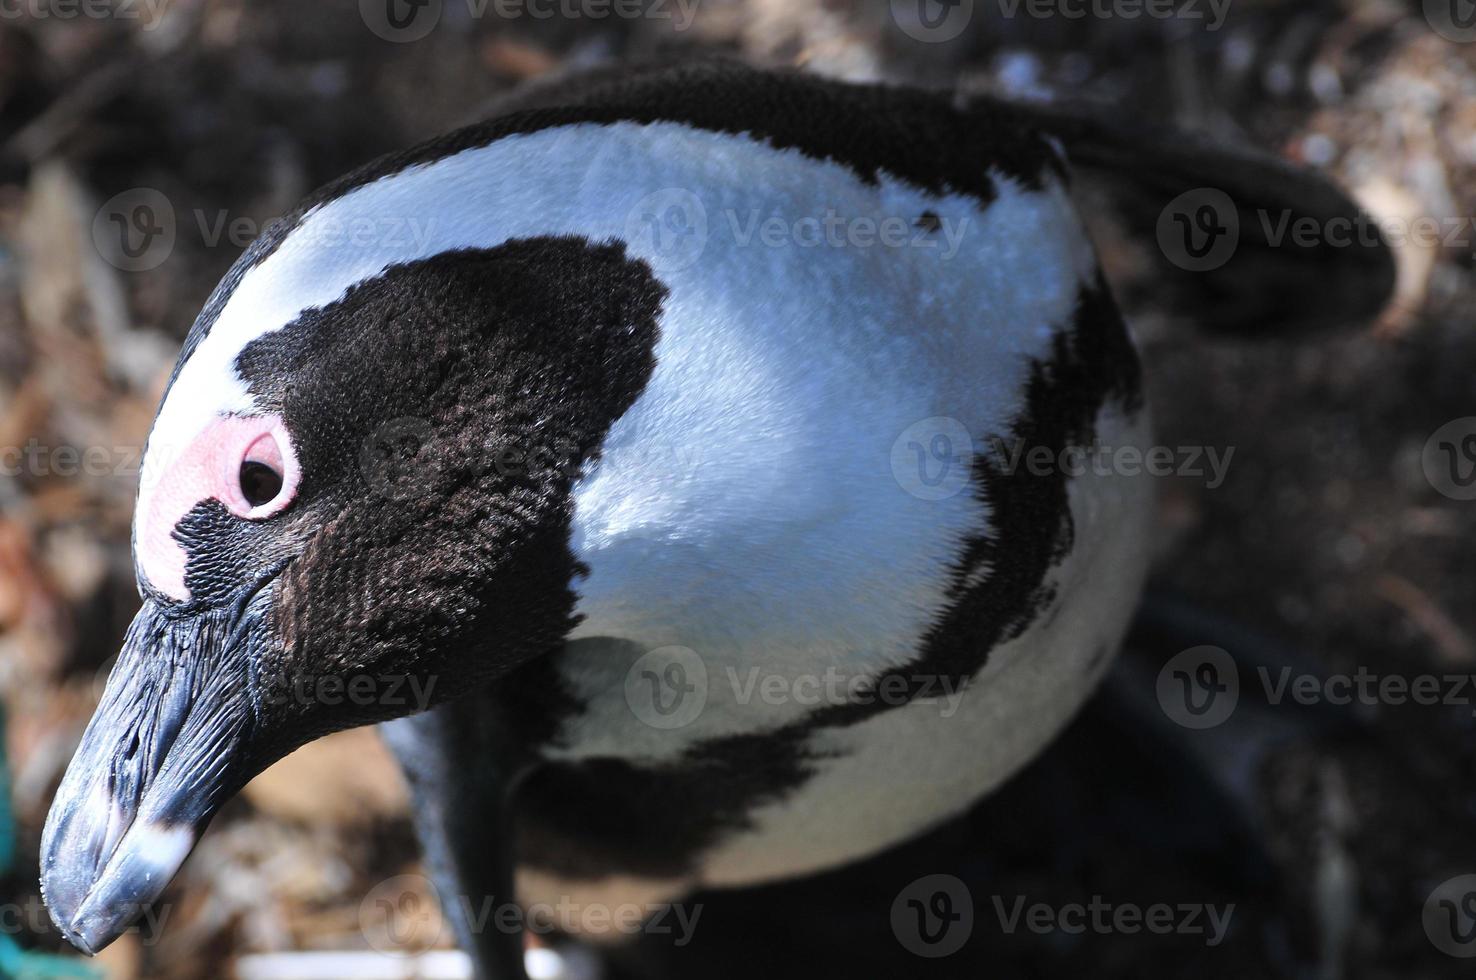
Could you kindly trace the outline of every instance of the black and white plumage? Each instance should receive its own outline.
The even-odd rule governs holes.
[[[168,881],[221,801],[289,750],[326,732],[400,716],[404,701],[327,704],[284,695],[295,678],[410,676],[439,707],[389,728],[418,796],[429,857],[454,894],[506,894],[502,848],[515,841],[520,900],[662,901],[699,887],[751,885],[841,866],[910,839],[967,808],[1033,758],[1091,693],[1129,621],[1145,571],[1151,495],[1146,479],[1009,465],[1000,447],[1146,447],[1150,438],[1136,355],[1071,199],[1062,145],[1123,149],[1091,125],[990,103],[956,106],[940,95],[705,65],[606,76],[537,95],[511,114],[379,162],[326,188],[247,252],[212,297],[188,339],[149,441],[134,535],[144,607],[49,818],[43,849],[43,887],[58,926],[83,949],[104,946]],[[707,674],[703,709],[677,727],[656,724],[633,704],[629,679],[693,663]],[[937,458],[967,473],[951,494],[911,485],[896,467],[937,433],[968,433]],[[755,671],[795,693],[807,678],[859,679],[902,697],[770,698],[753,693]],[[852,232],[902,221],[902,244],[806,243],[832,214]],[[413,450],[384,473],[374,448],[409,433]],[[1188,149],[1157,172],[1169,186],[1195,173]],[[463,935],[490,961],[503,954],[484,936]],[[760,227],[774,217],[791,233],[766,241]]]

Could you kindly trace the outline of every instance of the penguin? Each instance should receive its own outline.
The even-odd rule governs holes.
[[[1224,191],[1239,238],[1228,266],[1187,268],[1166,247],[1168,280],[1231,328],[1264,333],[1290,317],[1341,322],[1376,310],[1393,275],[1386,253],[1272,239],[1261,213],[1358,216],[1357,207],[1323,179],[1265,158],[1082,113],[706,61],[604,70],[519,97],[493,119],[375,162],[323,188],[252,244],[215,290],[188,335],[148,439],[132,538],[142,606],[50,810],[41,845],[42,891],[56,927],[83,952],[101,950],[162,892],[219,808],[255,775],[297,747],[331,732],[379,722],[408,779],[427,864],[481,976],[521,977],[521,939],[471,920],[476,901],[656,909],[703,889],[744,890],[829,873],[896,851],[983,801],[1052,742],[1100,683],[1133,615],[1148,567],[1154,494],[1148,477],[1066,464],[1096,446],[1147,452],[1153,437],[1138,355],[1072,193],[1079,172],[1103,173],[1150,241],[1177,195],[1208,186]],[[1284,288],[1336,266],[1356,273],[1316,297]]]

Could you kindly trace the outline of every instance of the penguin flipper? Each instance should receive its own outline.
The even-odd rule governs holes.
[[[1101,107],[1065,104],[1030,105],[989,102],[988,113],[1010,112],[1055,138],[1066,152],[1087,214],[1102,197],[1109,202],[1126,235],[1153,266],[1146,283],[1156,302],[1211,329],[1245,336],[1268,337],[1299,330],[1341,327],[1374,319],[1390,299],[1395,284],[1394,256],[1374,220],[1328,177],[1255,148],[1231,146],[1192,133],[1126,121]]]

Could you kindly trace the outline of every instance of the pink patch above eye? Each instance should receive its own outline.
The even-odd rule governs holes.
[[[285,471],[285,464],[280,446],[274,433],[267,433],[257,438],[247,449],[242,462],[257,462],[268,466],[280,473]]]
[[[216,419],[166,468],[149,498],[147,513],[139,512],[135,536],[138,566],[153,588],[183,602],[190,597],[184,581],[187,554],[172,535],[179,521],[204,500],[218,499],[231,514],[246,520],[263,520],[281,512],[294,501],[301,474],[290,437],[279,416],[243,417],[233,416]],[[252,505],[242,487],[243,465],[250,463],[267,467],[280,477],[280,489],[268,500]]]

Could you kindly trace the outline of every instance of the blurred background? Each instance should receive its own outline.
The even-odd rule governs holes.
[[[141,446],[180,342],[211,288],[252,238],[314,187],[376,156],[483,117],[521,82],[613,59],[685,57],[710,50],[855,80],[901,80],[1027,99],[1091,99],[1105,115],[1174,124],[1331,172],[1389,228],[1432,219],[1441,231],[1398,242],[1399,296],[1381,320],[1302,340],[1242,341],[1208,337],[1156,310],[1146,265],[1104,225],[1099,240],[1143,347],[1163,444],[1234,449],[1222,484],[1186,476],[1162,481],[1155,589],[1176,609],[1208,610],[1247,631],[1243,653],[1321,675],[1468,678],[1476,671],[1476,489],[1461,484],[1476,451],[1447,479],[1432,471],[1430,445],[1476,446],[1476,229],[1476,12],[1466,0],[1176,0],[1172,3],[894,0],[525,0],[0,0],[0,693],[12,820],[0,818],[0,976],[64,976],[81,961],[39,958],[65,952],[39,901],[35,852],[50,796],[90,714],[136,602],[128,540]],[[1174,976],[1188,962],[1204,977],[1470,977],[1469,909],[1445,883],[1476,871],[1476,685],[1466,703],[1355,703],[1330,727],[1288,711],[1188,744],[1187,752],[1239,810],[1253,847],[1225,846],[1216,861],[1256,863],[1277,897],[1223,949],[1177,960],[1144,937],[1057,937],[1018,952],[1019,976]],[[165,898],[163,920],[127,936],[91,965],[110,979],[265,975],[257,953],[450,947],[432,904],[417,900],[418,861],[401,780],[371,730],[325,738],[278,764],[229,804]],[[1094,778],[1122,793],[1136,838],[1079,854],[1068,869],[1049,840],[1011,871],[1033,895],[1131,891],[1152,880],[1165,899],[1221,873],[1215,864],[1154,857],[1157,830],[1192,824],[1209,791],[1151,793],[1144,770],[1095,762]],[[1114,723],[1093,715],[1042,763],[1069,773],[1091,731]],[[1113,685],[1150,691],[1162,657],[1127,658]],[[1000,803],[1005,812],[1061,790],[1033,774]],[[414,913],[390,929],[376,895]],[[1455,895],[1453,918],[1442,927],[1437,895]]]

